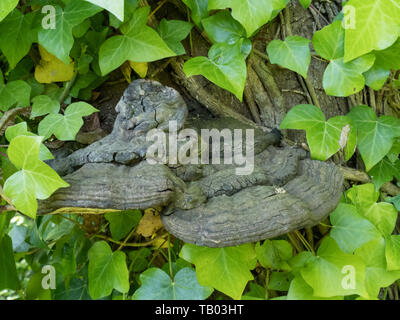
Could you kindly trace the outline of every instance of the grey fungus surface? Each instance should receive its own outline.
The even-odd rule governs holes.
[[[183,241],[203,246],[216,247],[233,246],[279,236],[288,232],[316,225],[333,211],[340,200],[343,182],[343,176],[335,165],[308,159],[305,151],[297,148],[279,146],[280,132],[265,133],[261,130],[255,130],[254,159],[254,171],[248,175],[235,175],[235,164],[179,165],[149,164],[146,160],[146,153],[151,143],[146,140],[146,133],[155,127],[167,133],[170,120],[176,121],[178,129],[191,128],[200,133],[201,129],[251,129],[248,125],[233,119],[203,119],[189,118],[185,102],[176,90],[166,87],[155,81],[135,80],[127,89],[116,107],[118,114],[111,134],[96,142],[65,157],[50,161],[50,165],[71,185],[67,188],[60,189],[48,199],[39,202],[39,213],[44,214],[66,207],[92,208],[125,210],[130,209],[144,209],[161,206],[169,208],[167,214],[162,215],[162,222],[169,232]]]

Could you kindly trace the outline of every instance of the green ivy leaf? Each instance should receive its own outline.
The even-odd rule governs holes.
[[[358,148],[368,171],[380,161],[383,159],[386,154],[390,151],[393,144],[393,139],[400,136],[400,120],[390,116],[382,116],[377,119],[375,112],[367,106],[359,106],[352,108],[348,115],[353,121],[358,132]]]
[[[285,41],[279,40],[274,40],[269,43],[267,47],[267,52],[269,57],[272,64],[278,64],[283,67],[298,73],[307,79],[308,70],[311,59],[311,55],[309,46],[310,40],[302,37],[296,36],[288,36]]]
[[[373,204],[377,202],[379,198],[379,191],[377,191],[373,184],[370,183],[366,184],[358,185],[354,186],[346,192],[346,197],[358,208],[362,206],[367,206]]]
[[[182,0],[185,4],[191,10],[192,14],[192,18],[195,24],[200,27],[202,19],[206,18],[208,15],[208,0]]]
[[[108,296],[110,295],[113,289],[115,289],[122,293],[127,293],[129,290],[129,274],[127,266],[125,253],[118,251],[113,253],[109,245],[104,241],[99,241],[94,244],[88,252],[89,262],[88,276],[89,280],[89,294],[93,299],[97,299]]]
[[[110,12],[117,17],[120,21],[124,21],[124,0],[115,0],[111,1],[107,0],[85,0],[90,2],[93,4],[105,9]]]
[[[89,104],[84,102],[77,102],[72,104],[65,110],[64,115],[58,114],[50,114],[45,117],[39,124],[38,131],[40,136],[44,136],[45,141],[53,134],[60,140],[64,141],[73,140],[83,124],[82,117],[88,116],[95,112],[99,111],[93,107]]]
[[[396,271],[400,270],[400,235],[390,235],[392,236],[386,238],[385,257],[386,257],[387,265],[387,270],[390,271]]]
[[[394,163],[398,160],[400,153],[400,140],[399,138],[395,138],[391,149],[387,155],[387,158],[393,163]]]
[[[350,62],[344,62],[343,58],[336,59],[331,61],[325,71],[323,78],[323,87],[328,95],[342,97],[347,97],[360,91],[364,88],[365,80],[363,73],[370,69],[374,63],[375,57],[373,54],[369,54]]]
[[[178,55],[181,55],[186,53],[185,49],[181,43],[181,41],[185,39],[191,31],[193,24],[185,21],[177,20],[170,20],[162,19],[157,29],[160,36],[168,46],[172,50]]]
[[[149,62],[176,55],[161,38],[156,31],[146,25],[148,16],[151,8],[147,6],[138,9],[134,12],[132,19],[123,24],[120,29],[123,35],[114,36],[106,40],[101,46],[99,54],[99,62],[101,71],[103,75],[107,74],[120,66],[127,60],[138,62]]]
[[[280,129],[292,129],[305,130],[312,158],[325,161],[342,148],[344,148],[349,144],[349,149],[354,151],[355,143],[355,132],[352,128],[350,121],[346,116],[339,116],[331,118],[327,121],[322,111],[314,105],[299,105],[292,108],[287,114],[280,125]],[[349,152],[348,158],[350,158],[352,153]]]
[[[208,18],[203,20],[202,23],[207,34],[213,43],[223,43],[234,44],[242,38],[246,38],[246,32],[242,25],[233,18],[229,12],[224,10],[225,11],[220,11]]]
[[[69,66],[70,60],[69,54],[73,46],[74,40],[72,32],[73,28],[81,23],[86,19],[94,15],[103,9],[86,1],[76,0],[69,1],[64,10],[60,6],[55,6],[56,11],[56,15],[55,19],[56,27],[55,29],[40,29],[38,36],[38,41],[46,50],[54,55],[63,62]]]
[[[214,290],[210,287],[201,286],[197,280],[196,273],[192,268],[184,268],[178,271],[172,282],[170,276],[162,270],[157,268],[151,268],[140,274],[141,287],[134,293],[133,298],[135,300],[205,300]]]
[[[0,111],[6,111],[13,106],[20,107],[25,107],[30,105],[30,98],[31,88],[25,81],[19,80],[9,82],[5,85],[0,83]]]
[[[366,293],[362,296],[368,299],[377,299],[380,291],[380,288],[389,286],[396,280],[400,278],[400,271],[395,272],[391,271],[387,271],[387,266],[385,256],[385,242],[383,238],[369,242],[362,247],[356,250],[355,255],[363,260],[366,265],[365,283]]]
[[[258,259],[264,268],[270,268],[278,270],[290,270],[290,268],[286,261],[292,257],[293,251],[292,247],[288,241],[282,240],[265,240],[263,244],[257,243],[255,247],[255,251]]]
[[[14,290],[18,290],[20,286],[14,258],[13,249],[11,238],[7,235],[4,235],[0,240],[0,290],[9,289]]]
[[[395,227],[396,222],[398,217],[398,213],[392,204],[384,202],[361,206],[358,211],[366,218],[374,224],[381,233],[382,235],[387,236],[391,235]]]
[[[234,299],[240,299],[244,289],[248,281],[253,280],[253,276],[250,271],[255,268],[256,262],[256,257],[253,244],[248,244],[234,247],[218,248],[213,248],[201,247],[190,244],[185,244],[180,252],[180,256],[184,259],[196,265],[196,272],[200,285],[212,287],[228,295]],[[226,279],[234,279],[234,281],[226,281]]]
[[[24,15],[17,9],[12,11],[10,15],[0,23],[0,48],[6,57],[10,65],[10,69],[14,69],[17,64],[29,51],[33,42],[37,42],[38,29],[33,24],[36,14],[37,13],[28,13]]]
[[[356,294],[363,295],[365,292],[365,279],[366,267],[364,262],[360,258],[353,255],[343,253],[333,238],[327,237],[321,244],[318,250],[318,257],[308,264],[307,267],[301,270],[301,274],[303,278],[313,289],[313,294],[316,296],[325,297],[344,296]],[[355,287],[344,285],[345,275],[343,272],[345,266],[350,266],[354,269],[355,283]]]
[[[384,183],[392,181],[395,176],[400,181],[400,162],[399,158],[394,164],[386,157],[373,167],[368,173],[371,177],[376,188],[379,190]]]
[[[70,186],[60,178],[56,172],[43,162],[39,160],[39,155],[40,145],[42,141],[42,137],[23,136],[18,136],[10,142],[8,150],[8,157],[15,167],[20,170],[7,179],[4,185],[4,192],[8,197],[12,199],[14,206],[20,211],[30,217],[35,218],[37,209],[37,199],[43,200],[48,198],[51,194],[59,188]]]
[[[340,248],[346,253],[353,253],[355,249],[360,247],[369,241],[382,238],[381,234],[371,222],[358,213],[356,208],[352,205],[340,203],[336,209],[331,213],[330,220],[333,227],[331,231],[330,236],[335,239]]]
[[[309,7],[312,1],[313,0],[299,0],[300,4],[306,9]]]
[[[395,206],[396,210],[400,211],[400,194],[394,197],[390,197],[385,200],[390,203],[391,203]]]
[[[381,90],[384,85],[386,82],[390,74],[390,70],[387,70],[379,67],[376,62],[375,63],[372,68],[363,74],[365,79],[366,85],[373,89],[377,91]]]
[[[382,50],[388,48],[396,41],[400,34],[400,29],[399,25],[400,17],[400,0],[372,0],[368,1],[362,0],[349,0],[344,7],[344,12],[348,12],[345,19],[349,18],[349,24],[345,31],[345,54],[344,61],[347,62],[361,56],[374,50]]]
[[[141,248],[138,250],[133,250],[128,253],[129,257],[131,261],[131,267],[133,272],[141,272],[147,269],[148,263],[150,262],[146,259],[152,254],[152,251],[148,248]]]
[[[130,210],[126,211],[122,211],[109,213],[105,214],[105,218],[110,224],[110,229],[113,240],[119,240],[126,236],[132,229],[137,226],[142,216],[141,212],[138,210]]]
[[[208,9],[212,10],[230,8],[232,9],[232,14],[233,18],[240,22],[245,29],[247,33],[247,37],[252,36],[254,32],[269,21],[270,21],[273,9],[272,4],[270,0],[243,0],[239,1],[231,0],[208,0]]]
[[[323,58],[328,60],[332,60],[342,58],[344,55],[344,37],[345,33],[341,21],[336,21],[322,29],[322,30],[315,32],[312,39],[312,43],[314,48],[319,55]]]
[[[60,103],[57,101],[46,95],[41,95],[34,97],[32,100],[32,110],[30,118],[32,119],[36,117],[45,115],[50,113],[55,114],[59,113],[60,107]]]
[[[18,4],[19,0],[2,0],[2,1],[0,4],[0,21],[2,21]]]
[[[288,291],[290,286],[291,280],[292,282],[294,275],[290,272],[275,272],[275,271],[271,273],[271,276],[268,285],[268,290],[284,291]],[[265,297],[265,293],[264,291],[264,295]]]
[[[399,70],[400,68],[400,39],[399,39],[390,47],[384,50],[378,51],[374,51],[374,53],[376,57],[376,64],[381,68],[388,70]]]
[[[26,122],[22,122],[12,126],[11,126],[7,128],[5,133],[6,139],[10,142],[16,137],[21,135],[28,136],[38,136],[28,131],[27,123]],[[39,160],[45,161],[46,160],[54,159],[53,155],[52,154],[46,146],[42,143],[41,142],[40,147]]]
[[[342,300],[345,298],[342,296],[324,297],[320,297],[314,296],[313,292],[313,288],[309,286],[305,280],[299,275],[300,276],[297,276],[291,281],[289,289],[288,288],[287,300]]]
[[[265,300],[266,294],[266,289],[259,285],[253,282],[250,282],[249,285],[249,290],[246,294],[242,296],[241,300]]]
[[[224,43],[220,43],[212,46],[209,52],[209,58],[203,57],[196,57],[191,59],[184,64],[183,70],[188,77],[196,75],[202,75],[215,84],[231,92],[242,102],[244,88],[246,80],[247,72],[246,63],[240,51],[240,47],[238,44],[230,45]]]
[[[279,13],[281,10],[285,8],[290,1],[291,0],[271,0],[271,4],[273,8],[273,9],[270,21],[271,20],[274,19]]]

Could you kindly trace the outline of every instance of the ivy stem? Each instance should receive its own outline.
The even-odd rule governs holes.
[[[171,256],[170,239],[170,235],[168,232],[168,254],[169,270],[171,278],[172,279],[173,279],[172,264],[171,260]]]
[[[162,2],[150,13],[148,18],[151,18],[164,4],[168,1],[166,0],[162,0],[164,1],[160,1]]]
[[[76,80],[78,73],[77,69],[76,71],[75,69],[72,77],[71,80],[69,80],[64,89],[61,95],[60,96],[59,100],[60,104],[63,104],[65,100],[66,100],[69,95],[72,88]]]
[[[136,227],[134,228],[133,228],[126,238],[125,238],[123,242],[117,250],[118,251],[119,251],[124,247],[127,242],[132,236],[135,231],[136,231]]]

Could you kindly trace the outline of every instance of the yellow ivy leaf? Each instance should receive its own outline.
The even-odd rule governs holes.
[[[129,84],[131,81],[131,72],[132,70],[128,62],[126,61],[125,63],[121,65],[120,69],[126,80]]]
[[[157,209],[149,208],[151,209],[146,209],[142,218],[140,221],[138,226],[136,230],[136,233],[143,236],[144,237],[150,237],[163,227],[160,216],[159,212]]]
[[[56,57],[47,51],[46,49],[39,45],[39,50],[41,57],[41,59],[38,65],[36,65],[35,72],[35,79],[40,83],[45,83],[62,82],[71,80],[73,76],[74,72],[74,63],[72,62],[68,65],[65,64]]]
[[[148,69],[148,63],[146,62],[137,62],[129,61],[129,63],[131,67],[139,76],[139,77],[144,78],[146,77]]]

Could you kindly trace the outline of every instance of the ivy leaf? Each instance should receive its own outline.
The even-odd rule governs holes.
[[[350,62],[344,62],[343,58],[336,59],[331,61],[325,71],[323,78],[323,87],[328,95],[342,97],[347,97],[360,91],[364,88],[365,80],[363,73],[370,69],[374,63],[375,57],[373,54],[369,54]]]
[[[77,102],[72,104],[65,110],[64,115],[58,114],[50,114],[45,117],[39,124],[38,131],[40,136],[44,136],[45,141],[53,134],[60,140],[64,141],[73,140],[83,124],[82,117],[88,116],[95,112],[99,111],[93,107],[89,104],[84,102]]]
[[[346,197],[358,208],[362,206],[367,206],[373,204],[377,202],[379,198],[379,191],[377,191],[373,184],[370,183],[366,184],[358,185],[354,186],[346,192]]]
[[[139,222],[142,217],[140,210],[130,210],[128,211],[122,211],[109,213],[105,214],[105,218],[110,224],[110,229],[113,240],[119,240],[126,236],[132,229],[137,226]]]
[[[45,115],[51,113],[57,114],[59,112],[60,108],[60,103],[57,101],[46,95],[39,95],[41,96],[37,96],[32,99],[32,110],[30,118],[32,119],[39,116]]]
[[[396,210],[400,211],[400,194],[398,194],[398,195],[394,197],[390,197],[386,199],[387,202],[391,203],[395,206]]]
[[[212,10],[230,8],[232,9],[232,14],[233,18],[240,22],[246,30],[248,37],[252,36],[254,32],[269,21],[270,21],[273,9],[272,4],[270,0],[243,0],[239,1],[233,0],[208,0],[208,9]]]
[[[141,248],[138,250],[133,250],[128,253],[132,266],[132,271],[135,272],[141,272],[147,269],[147,266],[149,262],[147,259],[152,253],[152,251],[148,248]]]
[[[208,16],[208,0],[182,0],[185,4],[191,10],[192,14],[192,18],[195,23],[197,26],[201,26],[201,21]]]
[[[323,58],[327,60],[332,60],[342,58],[344,55],[344,39],[345,33],[341,21],[336,21],[322,29],[322,30],[315,32],[312,39],[312,43],[314,48],[319,55]]]
[[[186,53],[185,49],[181,43],[181,41],[187,37],[191,30],[193,26],[191,23],[185,21],[177,20],[171,20],[167,21],[166,19],[162,19],[157,29],[158,33],[171,50],[173,50],[177,55],[181,55]]]
[[[267,47],[267,52],[269,57],[272,64],[278,64],[283,67],[298,73],[307,79],[307,74],[309,66],[311,59],[311,55],[309,46],[310,40],[302,37],[296,36],[288,36],[285,41],[279,40],[274,40],[269,43]]]
[[[363,297],[370,299],[377,299],[381,288],[389,286],[400,277],[400,271],[394,272],[387,268],[387,265],[385,257],[385,240],[382,238],[369,242],[362,247],[356,250],[355,255],[363,260],[366,265],[365,283],[366,293]]]
[[[371,177],[376,188],[379,190],[384,183],[392,181],[395,176],[400,181],[400,162],[399,158],[394,164],[386,157],[373,167],[368,173]]]
[[[369,241],[382,238],[382,236],[373,224],[358,213],[356,208],[352,205],[340,203],[336,209],[331,213],[330,220],[333,227],[331,231],[330,236],[335,239],[340,248],[346,253],[353,253],[355,249],[360,247]]]
[[[185,244],[180,252],[180,256],[184,259],[196,265],[196,272],[200,285],[212,287],[228,295],[234,299],[240,299],[244,289],[248,281],[253,280],[253,276],[250,271],[255,268],[256,262],[256,257],[253,244],[248,244],[234,247],[218,248],[213,248],[201,247],[190,244]],[[226,281],[226,279],[234,279],[234,281]]]
[[[117,17],[120,21],[124,21],[124,0],[115,0],[111,1],[107,0],[85,0],[90,2],[93,4],[105,9],[110,12]]]
[[[270,290],[283,291],[288,291],[290,286],[291,280],[293,280],[294,275],[290,272],[272,272],[271,275],[268,285],[268,289]],[[264,291],[264,295],[265,297],[265,293]]]
[[[400,235],[390,235],[392,236],[386,238],[386,242],[385,253],[387,264],[387,270],[391,271],[396,270],[400,270]]]
[[[242,102],[244,88],[246,80],[247,72],[245,60],[241,54],[239,45],[229,45],[224,43],[220,43],[212,46],[209,52],[209,58],[203,57],[196,57],[191,59],[184,64],[183,70],[188,77],[196,75],[202,75],[220,87],[231,92]]]
[[[30,98],[31,88],[25,81],[19,80],[9,82],[5,85],[0,83],[0,111],[7,111],[10,107],[14,106],[19,107],[25,107],[30,105]]]
[[[286,261],[292,257],[292,246],[287,241],[283,240],[265,240],[263,244],[257,243],[255,247],[255,251],[258,259],[264,268],[270,268],[278,270],[290,270],[290,268]]]
[[[400,136],[400,120],[390,116],[382,116],[377,119],[376,115],[372,108],[362,105],[363,106],[358,106],[351,109],[348,115],[353,121],[358,132],[358,148],[368,171],[380,161],[383,159],[386,154],[390,151],[393,144],[393,139]]]
[[[28,131],[27,123],[26,122],[22,122],[12,126],[11,126],[7,128],[5,134],[6,138],[10,143],[15,137],[23,135],[28,136],[37,136],[31,132]],[[42,143],[41,142],[40,147],[39,160],[45,161],[46,160],[54,159],[53,155],[52,154],[46,146]]]
[[[281,10],[285,8],[290,1],[291,0],[272,0],[271,3],[273,9],[270,21],[271,20],[274,19],[279,13]]]
[[[134,13],[132,19],[122,25],[120,29],[123,35],[114,36],[106,40],[101,46],[99,54],[99,62],[101,71],[103,75],[107,74],[120,66],[127,60],[138,62],[149,62],[176,55],[159,36],[156,31],[146,25],[148,16],[151,8],[147,6],[137,9]]]
[[[300,4],[304,7],[303,8],[307,9],[310,5],[312,1],[313,0],[299,0]]]
[[[374,50],[382,50],[388,48],[396,41],[400,34],[400,29],[399,25],[400,17],[400,0],[372,0],[368,1],[362,0],[350,0],[344,7],[344,12],[349,11],[349,25],[345,31],[345,51],[344,62],[350,61]]]
[[[76,0],[69,1],[64,10],[60,6],[55,6],[56,12],[55,21],[56,25],[56,29],[46,29],[42,28],[39,32],[38,37],[39,44],[43,46],[46,50],[54,55],[63,62],[68,65],[70,62],[69,54],[73,46],[74,40],[72,32],[73,28],[81,23],[86,19],[94,15],[103,9],[86,1]]]
[[[375,63],[371,69],[364,73],[364,77],[365,79],[366,85],[373,89],[377,91],[381,90],[384,85],[386,82],[390,74],[390,70],[388,70],[381,68]]]
[[[126,257],[125,253],[118,251],[113,253],[109,245],[104,241],[99,241],[94,244],[88,252],[89,262],[88,274],[89,284],[89,294],[93,299],[97,299],[111,295],[113,289],[115,289],[122,293],[127,293],[129,290],[129,274],[126,262]]]
[[[6,57],[10,65],[10,69],[14,69],[20,60],[26,55],[27,55],[31,47],[32,43],[37,41],[37,37],[38,31],[33,24],[36,13],[28,13],[24,15],[17,9],[11,12],[0,24],[0,48]]]
[[[2,0],[2,1],[0,4],[0,21],[2,21],[18,4],[19,0]]]
[[[287,296],[287,300],[342,300],[345,298],[342,296],[324,297],[320,297],[314,296],[313,292],[313,288],[309,286],[305,280],[299,275],[298,275],[291,281],[290,286],[288,290]]]
[[[55,82],[61,82],[68,81],[72,79],[74,74],[74,63],[72,62],[66,64],[55,56],[48,52],[46,49],[39,45],[39,50],[41,57],[40,63],[36,65],[34,75],[36,80],[40,83],[45,83],[47,84]]]
[[[392,204],[384,202],[374,203],[369,205],[361,206],[358,211],[367,219],[373,223],[381,233],[382,235],[387,236],[391,235],[395,227],[396,222],[398,217],[398,213]]]
[[[134,293],[133,298],[135,300],[205,300],[214,290],[210,287],[201,286],[197,280],[196,273],[192,268],[184,268],[178,271],[172,282],[170,276],[162,270],[157,268],[151,268],[140,274],[141,287]]]
[[[12,240],[8,235],[4,235],[0,240],[0,290],[8,289],[15,290],[19,290],[19,281],[15,263],[13,251]]]
[[[233,18],[229,12],[224,10],[225,11],[220,11],[208,18],[203,20],[202,23],[207,34],[213,43],[225,43],[232,44],[236,43],[240,39],[246,36],[246,32],[242,25]]]
[[[325,297],[344,296],[356,294],[363,295],[365,292],[365,284],[364,286],[366,269],[365,263],[358,257],[348,254],[342,252],[333,238],[327,237],[321,244],[318,250],[318,257],[309,263],[306,268],[301,269],[301,274],[303,278],[313,289],[313,294],[316,296]],[[344,267],[348,266],[354,267],[355,286],[350,286],[344,285],[345,278]]]
[[[322,111],[314,105],[299,105],[292,108],[287,114],[280,125],[280,129],[292,129],[305,130],[312,158],[325,161],[342,148],[346,147],[349,141],[352,149],[354,150],[354,138],[355,132],[352,128],[350,121],[346,116],[340,116],[331,118],[327,121]]]
[[[376,57],[376,64],[381,68],[388,70],[399,70],[400,68],[400,39],[398,39],[392,46],[384,50],[378,51],[374,51],[374,53]]]
[[[59,188],[70,186],[60,178],[56,172],[43,162],[39,160],[39,155],[40,145],[42,141],[42,137],[24,136],[18,136],[9,143],[8,154],[10,161],[14,164],[16,168],[20,170],[7,179],[4,185],[4,192],[8,197],[12,199],[14,206],[20,211],[30,217],[35,218],[38,205],[36,199],[42,200],[46,199]]]

